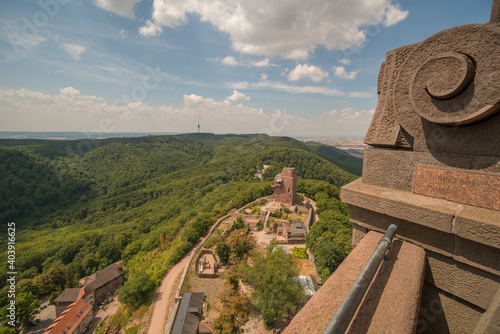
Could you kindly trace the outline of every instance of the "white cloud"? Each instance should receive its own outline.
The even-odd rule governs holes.
[[[155,23],[172,28],[188,22],[187,14],[197,14],[202,22],[206,22],[229,35],[234,50],[242,53],[268,57],[277,56],[294,59],[307,59],[318,45],[324,45],[328,50],[360,47],[366,38],[366,26],[380,24],[387,26],[395,24],[406,17],[408,11],[403,11],[389,0],[360,0],[342,1],[320,0],[305,3],[297,0],[256,0],[252,1],[236,0],[215,0],[211,1],[195,0],[154,0],[152,18]],[[100,2],[118,2],[118,0],[96,0]],[[128,3],[139,0],[127,0]]]
[[[359,98],[368,98],[372,96],[372,94],[367,92],[351,92],[346,96],[350,97]]]
[[[329,96],[345,96],[342,92],[334,88],[331,88],[319,86],[294,86],[278,82],[264,81],[255,83],[241,82],[230,84],[230,87],[236,89],[267,89],[267,88],[279,91],[282,91],[295,94],[307,93],[314,94],[321,94]]]
[[[262,81],[254,83],[249,83],[245,81],[240,82],[230,83],[229,82],[228,87],[235,89],[269,89],[291,93],[296,94],[320,94],[328,96],[345,96],[357,98],[362,98],[371,97],[371,94],[362,92],[354,92],[344,93],[338,89],[322,86],[297,86],[285,84],[280,82],[266,81]]]
[[[334,71],[335,76],[341,78],[351,80],[355,79],[358,73],[359,73],[359,69],[358,71],[347,72],[343,66],[333,67],[333,68],[335,72]]]
[[[289,81],[297,81],[304,78],[308,78],[315,82],[318,82],[329,76],[328,72],[323,72],[319,67],[315,66],[310,66],[306,64],[298,64],[296,68],[289,72],[288,77]]]
[[[343,58],[339,60],[339,64],[340,63],[344,65],[349,65],[351,62],[351,60],[346,58]]]
[[[233,56],[228,56],[222,59],[221,60],[222,63],[232,66],[237,66],[239,64]]]
[[[139,28],[139,33],[144,36],[155,36],[161,34],[162,32],[163,31],[161,26],[152,22],[151,20],[147,20],[145,25]]]
[[[117,15],[132,19],[135,19],[134,6],[142,0],[94,0],[94,4],[98,7],[105,10],[109,11]]]
[[[121,34],[122,38],[126,38],[127,34],[125,30],[126,29],[121,29],[120,32],[120,36]]]
[[[330,111],[322,113],[322,115],[329,116],[337,115],[338,113],[338,111],[336,110],[330,110]]]
[[[200,121],[206,130],[211,129],[215,132],[228,132],[227,124],[234,125],[238,132],[258,132],[272,116],[264,114],[263,109],[250,107],[241,103],[236,105],[227,100],[219,101],[192,94],[184,94],[184,104],[180,107],[168,106],[153,106],[140,101],[132,101],[125,104],[116,105],[105,102],[101,97],[85,95],[73,86],[60,89],[59,93],[52,95],[26,89],[0,89],[0,131],[14,130],[35,131],[92,131],[99,129],[100,123],[104,120],[113,126],[105,131],[186,131],[195,124]]]
[[[270,64],[269,60],[267,57],[266,59],[259,61],[255,62],[254,61],[251,65],[255,67],[268,67],[274,64]]]
[[[251,98],[243,94],[236,90],[234,90],[232,95],[228,97],[226,97],[226,100],[233,101],[247,101]]]
[[[408,16],[409,12],[408,10],[404,11],[401,10],[399,4],[394,5],[390,4],[388,5],[386,12],[386,17],[383,23],[386,27],[394,25],[403,20]]]
[[[365,110],[357,111],[352,108],[328,111],[329,117],[322,117],[318,122],[288,113],[286,107],[267,113],[261,108],[254,108],[241,103],[235,104],[227,100],[220,101],[193,94],[185,94],[179,106],[166,105],[154,106],[141,101],[134,101],[116,105],[106,102],[102,97],[86,95],[74,87],[64,87],[58,93],[52,94],[26,89],[0,89],[0,131],[80,131],[105,132],[195,132],[199,123],[203,132],[230,133],[266,133],[272,135],[307,136],[313,134],[317,136],[327,136],[333,133],[341,135],[364,135],[375,110]]]
[[[85,48],[84,47],[80,45],[67,43],[62,43],[61,46],[66,52],[72,56],[75,60],[76,61],[80,59],[80,55],[85,51]]]
[[[268,74],[262,73],[260,75],[261,80],[267,80],[268,76],[266,75]]]
[[[353,108],[345,108],[341,110],[340,109],[341,117],[338,121],[339,123],[362,124],[368,124],[371,120],[373,116],[374,112],[374,110],[365,110],[357,111]]]

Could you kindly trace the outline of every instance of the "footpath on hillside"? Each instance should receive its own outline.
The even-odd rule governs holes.
[[[177,289],[176,280],[180,274],[181,274],[188,263],[191,253],[185,255],[183,259],[172,267],[167,274],[162,280],[155,294],[154,299],[153,310],[149,328],[147,334],[163,334],[165,327],[165,318],[168,310],[173,308],[175,301],[175,296]]]

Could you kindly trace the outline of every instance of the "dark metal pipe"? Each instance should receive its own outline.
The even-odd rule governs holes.
[[[345,333],[365,294],[374,276],[377,271],[386,251],[389,247],[398,228],[395,224],[391,224],[384,235],[380,240],[377,247],[363,269],[346,296],[333,316],[324,330],[322,334],[341,334]]]

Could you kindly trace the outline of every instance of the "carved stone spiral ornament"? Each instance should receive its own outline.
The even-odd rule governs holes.
[[[460,26],[437,33],[424,41],[407,47],[411,51],[399,68],[392,92],[393,114],[402,128],[415,140],[413,150],[431,150],[427,145],[435,127],[444,127],[444,131],[448,134],[445,142],[437,146],[436,151],[462,153],[463,151],[480,152],[479,141],[473,138],[479,133],[484,136],[496,136],[488,139],[491,144],[499,142],[497,120],[500,109],[500,25],[485,24]],[[491,116],[495,118],[492,124],[490,120]],[[470,126],[476,127],[473,132]],[[483,144],[486,138],[481,138]]]
[[[412,105],[419,114],[426,119],[432,122],[443,125],[460,125],[471,124],[489,116],[497,110],[495,106],[487,106],[478,110],[471,110],[472,105],[456,104],[450,106],[445,102],[438,102],[452,99],[460,95],[470,86],[474,79],[476,72],[476,67],[474,61],[467,55],[455,52],[447,52],[428,58],[415,72],[411,80],[409,89]]]

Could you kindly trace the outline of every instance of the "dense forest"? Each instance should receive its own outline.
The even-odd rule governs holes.
[[[0,219],[5,227],[8,221],[16,223],[16,262],[18,294],[27,299],[45,294],[57,294],[65,288],[76,286],[77,280],[121,259],[126,263],[128,277],[146,271],[153,283],[157,284],[167,269],[185,254],[218,217],[255,199],[272,193],[271,183],[275,175],[284,167],[294,166],[299,178],[299,188],[321,188],[328,184],[337,188],[357,178],[361,172],[361,160],[334,148],[315,143],[305,143],[286,137],[271,137],[264,135],[234,135],[186,134],[173,136],[153,136],[134,138],[89,139],[65,141],[43,140],[0,140]],[[345,218],[333,217],[332,210],[346,210],[340,203],[335,208],[329,203],[320,217],[323,222],[335,221],[334,230],[323,223],[317,233],[328,233],[344,238],[346,233],[337,233],[338,229],[345,230]],[[0,272],[0,307],[7,305],[6,271]],[[7,242],[6,227],[0,233],[1,254],[6,258]],[[264,164],[272,165],[265,172],[262,182],[252,176]],[[323,244],[311,241],[313,252],[320,254]],[[329,276],[331,268],[321,275]],[[323,195],[317,194],[320,205]]]

